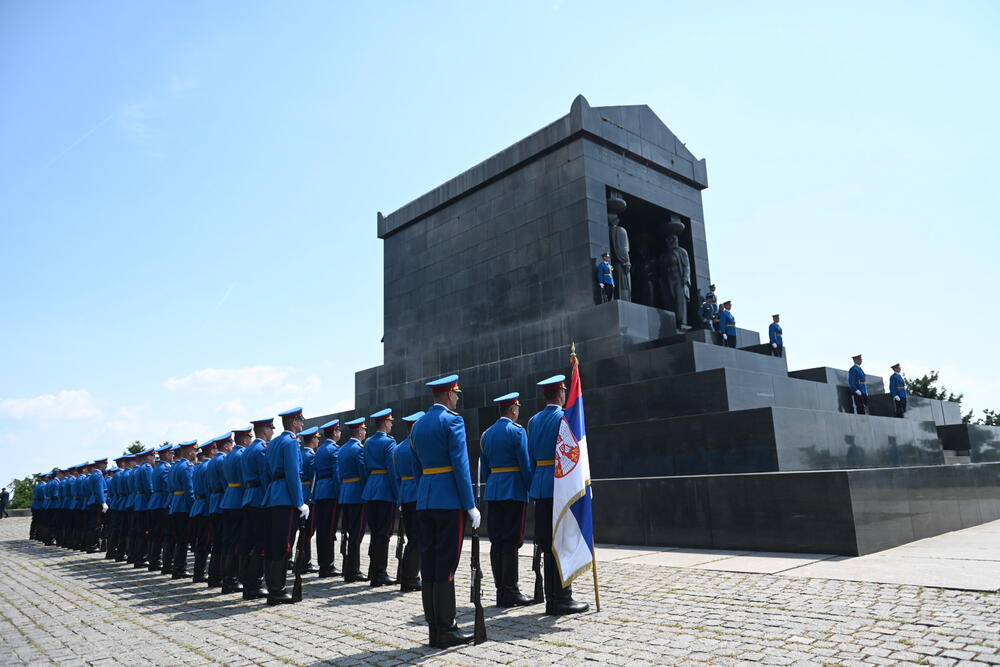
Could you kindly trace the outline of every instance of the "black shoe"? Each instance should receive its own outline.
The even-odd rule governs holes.
[[[252,586],[242,588],[242,600],[253,600],[267,598],[268,594],[258,585],[250,585]]]
[[[303,574],[310,574],[319,572],[319,569],[311,562],[307,562],[304,567]]]
[[[423,587],[421,582],[419,579],[415,581],[405,581],[401,583],[400,588],[401,592],[411,592],[422,591]]]
[[[243,588],[235,578],[233,579],[224,579],[222,585],[222,594],[243,593]]]
[[[544,555],[544,576],[546,607],[546,615],[558,616],[586,612],[589,608],[589,604],[572,600],[572,586],[562,588],[553,553],[546,551]]]
[[[467,644],[473,641],[473,635],[464,633],[459,629],[455,620],[455,591],[454,580],[445,582],[433,582],[433,606],[435,619],[437,626],[436,638],[432,638],[432,646],[436,648],[445,648]]]
[[[365,582],[369,581],[368,577],[359,571],[352,573],[344,573],[344,581],[348,583],[361,582]]]
[[[163,567],[161,563],[157,562],[149,562],[147,569],[150,572],[155,572],[160,571]]]
[[[438,629],[435,640],[430,644],[436,648],[446,648],[473,643],[474,635],[462,632],[457,626],[444,630]]]
[[[147,567],[148,565],[146,561],[144,560],[136,560],[133,564],[133,568],[136,569],[142,569]]]
[[[518,589],[518,572],[517,568],[518,562],[516,553],[508,553],[502,555],[500,560],[501,580],[498,584],[497,597],[499,607],[510,608],[534,604],[534,600],[523,595]]]
[[[559,616],[585,612],[589,610],[589,603],[575,601],[570,597],[567,599],[556,599],[552,604],[546,603],[546,615],[550,615]]]
[[[389,577],[384,571],[380,573],[376,573],[371,579],[369,585],[372,587],[391,586],[397,584],[396,580]]]
[[[171,575],[171,579],[175,580],[182,579],[186,579],[191,576],[185,571],[174,571]]]
[[[287,574],[284,560],[268,561],[265,565],[265,575],[267,587],[267,606],[274,606],[284,604],[289,604],[294,602],[293,598],[288,594],[286,586]]]
[[[330,578],[338,576],[341,574],[336,568],[331,568],[328,569],[324,568],[320,568],[318,571],[318,578]]]

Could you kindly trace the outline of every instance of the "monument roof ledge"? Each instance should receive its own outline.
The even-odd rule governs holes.
[[[377,233],[380,238],[385,238],[401,228],[424,217],[463,196],[546,154],[575,139],[585,137],[614,149],[700,189],[708,187],[705,159],[698,160],[647,105],[591,107],[583,95],[578,95],[573,102],[569,113],[512,145],[504,149],[388,215],[377,214]]]

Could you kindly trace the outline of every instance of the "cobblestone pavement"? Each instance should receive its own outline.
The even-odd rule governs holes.
[[[538,606],[505,611],[487,607],[488,643],[443,651],[427,648],[419,595],[307,577],[303,603],[275,608],[215,593],[190,582],[176,582],[97,557],[27,541],[27,519],[0,520],[0,664],[118,665],[155,664],[311,665],[316,664],[577,664],[584,661],[621,665],[678,663],[853,664],[1000,664],[1000,595],[932,588],[732,573],[609,562],[601,565],[602,611],[555,619],[542,615]],[[464,554],[458,580],[461,625],[471,626],[471,607],[462,593],[469,590],[468,560]],[[531,589],[530,559],[521,561],[522,588]],[[590,599],[589,580],[577,588],[579,598]],[[483,590],[493,592],[489,573]]]

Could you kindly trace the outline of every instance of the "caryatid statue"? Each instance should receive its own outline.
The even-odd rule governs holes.
[[[628,231],[620,225],[620,214],[626,209],[627,205],[619,192],[612,191],[607,202],[612,262],[619,292],[618,299],[625,301],[631,301],[631,287],[629,245]]]
[[[664,226],[667,234],[666,241],[666,248],[660,255],[658,259],[659,280],[662,296],[670,302],[664,305],[669,309],[673,308],[678,326],[687,327],[687,313],[690,296],[691,273],[689,256],[686,250],[680,246],[677,234],[684,230],[685,226],[678,216],[671,214],[670,219]]]

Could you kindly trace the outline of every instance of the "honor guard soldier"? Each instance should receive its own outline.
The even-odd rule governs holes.
[[[208,570],[208,580],[207,584],[209,588],[224,588],[223,575],[224,540],[225,530],[222,502],[227,486],[225,474],[225,460],[234,443],[231,431],[214,439],[217,452],[207,464],[206,478],[209,489],[208,509],[211,540],[210,558]],[[231,585],[235,585],[235,570],[231,573],[232,579]]]
[[[174,549],[172,579],[180,579],[189,577],[187,570],[188,551],[192,538],[190,513],[194,500],[193,476],[197,442],[193,440],[179,443],[177,451],[178,461],[172,465],[168,479],[171,493],[170,518],[175,545]]]
[[[769,341],[773,357],[783,357],[783,341],[782,328],[780,325],[780,314],[771,315],[773,320],[768,329]]]
[[[851,391],[856,413],[862,415],[866,414],[868,399],[868,391],[866,381],[866,376],[860,364],[862,363],[862,354],[852,357],[854,364],[850,369],[848,375],[848,380],[849,390]]]
[[[42,474],[36,474],[36,483],[32,491],[31,516],[29,531],[29,539],[39,542],[39,536],[44,520],[42,506],[44,502],[44,487],[47,481],[46,475]]]
[[[251,441],[251,425],[245,427],[233,430],[234,445],[226,455],[223,466],[225,488],[220,504],[223,513],[222,560],[223,594],[240,593],[244,590],[241,585],[247,578],[249,559],[239,551],[243,521],[242,497],[243,493],[242,457]]]
[[[736,348],[737,344],[737,330],[735,318],[731,312],[732,301],[727,301],[722,304],[722,309],[719,314],[719,329],[725,346],[732,348]]]
[[[167,572],[163,571],[166,565],[172,562],[173,548],[168,513],[171,496],[168,483],[168,477],[173,457],[174,446],[169,443],[155,450],[158,458],[153,470],[152,481],[153,491],[150,502],[150,545],[148,559],[148,571],[168,573],[170,568],[166,568]]]
[[[108,503],[109,507],[107,521],[108,548],[104,558],[110,560],[116,560],[119,552],[124,548],[122,544],[122,515],[121,508],[122,502],[121,485],[123,477],[124,456],[115,459],[115,471],[108,483]]]
[[[343,567],[344,582],[354,582],[369,581],[360,569],[360,545],[364,532],[365,518],[363,492],[367,475],[365,464],[365,453],[362,443],[366,435],[365,419],[361,417],[344,423],[349,429],[350,438],[340,449],[338,455],[338,469],[341,485],[339,505],[343,514],[343,525],[347,535],[347,553]]]
[[[614,289],[615,284],[613,274],[613,268],[610,262],[610,254],[606,252],[601,254],[601,260],[598,264],[597,271],[597,277],[601,292],[602,303],[606,303],[613,299]]]
[[[393,472],[395,473],[401,517],[406,541],[401,561],[399,565],[399,584],[402,592],[420,591],[422,587],[420,576],[420,543],[416,517],[417,491],[417,480],[416,461],[409,435],[393,449]],[[408,431],[412,432],[413,425],[426,413],[420,411],[402,418],[408,424]]]
[[[208,581],[207,572],[208,558],[211,550],[212,540],[210,517],[209,513],[210,489],[207,475],[208,471],[207,463],[215,456],[216,451],[214,439],[201,443],[196,456],[197,461],[193,474],[194,500],[190,513],[194,558],[192,583],[204,583]]]
[[[907,405],[907,393],[905,380],[902,374],[900,364],[897,363],[890,367],[894,371],[889,380],[890,394],[893,398],[894,408],[894,417],[900,418],[904,417]]]
[[[707,297],[699,307],[699,317],[701,321],[703,329],[710,331],[714,329],[714,323],[715,311],[711,302]]]
[[[314,426],[304,430],[298,434],[301,447],[300,452],[300,479],[302,488],[303,502],[307,504],[310,510],[308,519],[302,521],[299,530],[298,539],[304,554],[304,564],[302,574],[318,572],[311,560],[311,547],[312,537],[315,532],[315,501],[314,497],[316,449],[319,443],[319,428]]]
[[[530,419],[528,427],[528,443],[529,461],[532,468],[532,479],[529,495],[535,502],[535,542],[542,552],[544,559],[544,578],[546,609],[547,615],[561,615],[584,612],[589,608],[588,604],[573,600],[571,586],[562,587],[560,574],[552,549],[552,527],[555,449],[564,412],[563,408],[567,394],[564,375],[557,375],[538,382],[544,394],[547,405]]]
[[[116,557],[115,562],[130,562],[133,557],[135,519],[133,510],[135,498],[133,476],[135,472],[136,461],[133,454],[122,458],[123,472],[119,475],[121,479],[119,488],[122,495],[121,507],[122,519],[121,524],[122,542]]]
[[[339,448],[337,444],[341,434],[338,418],[323,424],[320,428],[325,439],[316,451],[315,464],[316,481],[314,488],[314,496],[316,503],[316,514],[317,554],[319,570],[318,578],[328,578],[340,574],[334,566],[336,534],[339,504],[340,480],[338,473],[338,456]]]
[[[133,533],[133,553],[130,554],[134,569],[144,569],[148,567],[147,556],[149,551],[148,534],[149,536],[150,510],[149,504],[152,497],[152,488],[154,449],[150,448],[136,454],[136,464],[131,477],[131,485],[135,495],[133,513],[135,525]]]
[[[458,566],[464,537],[465,515],[469,515],[474,530],[478,528],[481,518],[475,502],[471,479],[465,423],[456,411],[461,393],[457,375],[451,375],[426,384],[433,392],[435,403],[415,424],[410,434],[410,442],[416,456],[416,466],[419,471],[417,509],[421,551],[422,603],[429,630],[430,646],[444,648],[470,643],[474,636],[462,632],[457,625],[454,574]]]
[[[302,408],[294,408],[278,414],[282,421],[283,432],[269,444],[266,454],[267,466],[270,478],[264,500],[269,516],[269,536],[266,547],[265,579],[267,590],[267,604],[271,606],[295,602],[286,589],[287,567],[293,531],[298,519],[308,519],[310,509],[303,499],[300,472],[300,449],[297,434],[302,431],[304,423]]]
[[[366,503],[365,512],[370,535],[369,554],[369,578],[371,587],[393,585],[397,582],[388,576],[387,570],[389,545],[395,524],[397,496],[395,485],[395,475],[391,472],[392,454],[397,442],[389,435],[394,420],[391,408],[387,408],[370,415],[376,432],[365,441],[364,456],[367,478],[362,497]]]
[[[485,485],[484,499],[488,502],[487,519],[491,546],[490,555],[492,569],[497,591],[497,606],[507,608],[533,604],[533,600],[521,594],[518,585],[518,551],[523,544],[528,490],[532,480],[527,447],[527,435],[525,429],[518,423],[520,404],[518,391],[493,399],[500,411],[500,419],[483,433],[481,440],[480,479]]]
[[[87,553],[96,553],[100,547],[101,528],[105,514],[108,508],[107,501],[107,491],[105,473],[107,466],[107,458],[94,461],[91,466],[92,470],[88,480],[89,490],[87,502],[87,511],[84,539],[84,545]]]
[[[245,487],[242,502],[244,521],[241,533],[241,553],[249,556],[247,578],[244,582],[243,600],[251,600],[267,597],[263,591],[265,552],[269,534],[268,513],[263,501],[270,481],[266,461],[266,449],[273,436],[274,430],[273,418],[252,420],[254,438],[242,457],[241,468]]]

